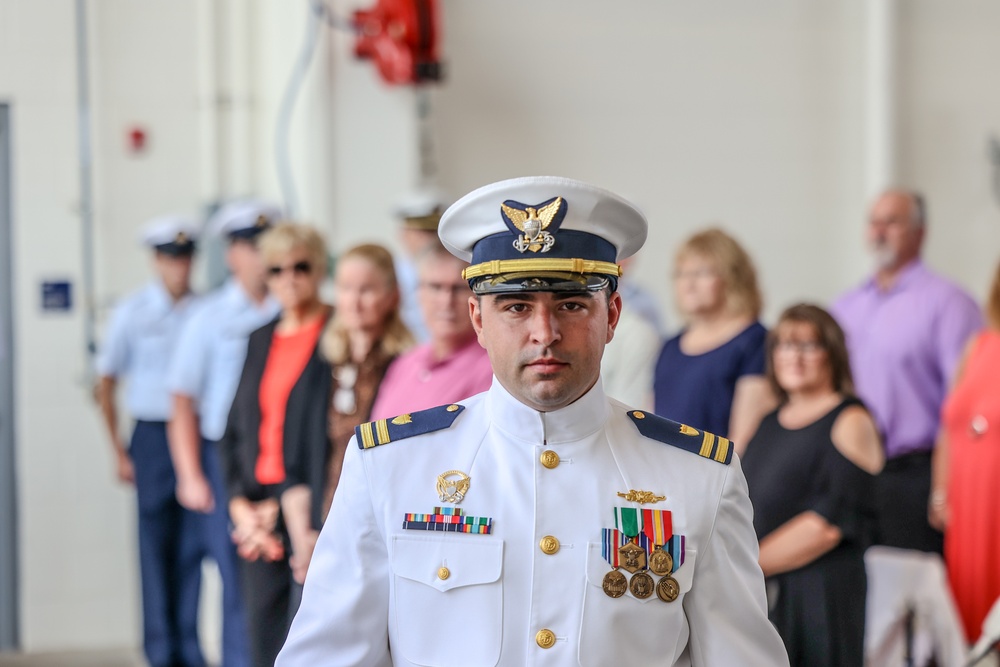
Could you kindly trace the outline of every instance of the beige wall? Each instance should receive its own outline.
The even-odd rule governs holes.
[[[596,182],[634,199],[651,217],[650,240],[635,275],[671,303],[666,277],[675,243],[702,225],[719,222],[745,242],[759,263],[771,318],[793,299],[827,300],[863,276],[868,263],[860,240],[867,195],[865,90],[867,1],[711,0],[702,3],[650,0],[625,5],[587,0],[546,3],[442,1],[448,83],[432,93],[441,185],[454,196],[494,179],[532,173],[559,173]],[[70,0],[0,0],[0,99],[13,107],[18,451],[23,643],[28,650],[134,644],[139,636],[132,496],[113,482],[110,457],[87,391],[81,310],[58,317],[38,313],[39,280],[67,276],[79,289],[82,267],[77,160],[74,5]],[[276,111],[305,30],[305,3],[285,0],[98,0],[90,2],[98,314],[146,277],[146,256],[136,248],[135,231],[147,217],[170,210],[199,212],[221,196],[251,193],[278,197],[273,148]],[[1000,60],[1000,5],[982,0],[907,0],[899,10],[898,160],[901,182],[927,192],[932,216],[928,253],[931,263],[982,296],[999,255],[1000,209],[992,199],[985,143],[989,132],[1000,136],[1000,92],[990,68]],[[325,228],[335,249],[371,239],[394,243],[391,205],[418,178],[413,90],[384,87],[369,64],[352,61],[349,36],[324,29],[294,117],[290,143],[304,217]],[[150,130],[150,151],[140,158],[126,153],[123,132],[135,123]]]

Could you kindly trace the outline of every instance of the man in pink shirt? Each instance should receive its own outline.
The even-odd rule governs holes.
[[[418,284],[418,299],[431,340],[396,359],[389,367],[378,391],[371,415],[372,420],[384,419],[461,400],[489,389],[492,379],[492,371],[487,353],[479,344],[469,316],[468,298],[472,293],[461,271],[468,265],[455,257],[438,243],[420,253],[417,260]]]

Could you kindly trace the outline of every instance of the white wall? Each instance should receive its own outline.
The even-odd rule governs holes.
[[[758,261],[771,318],[793,299],[827,300],[863,276],[868,266],[861,240],[866,205],[865,156],[866,0],[813,2],[716,0],[700,3],[652,0],[621,5],[593,0],[491,3],[443,0],[447,83],[432,92],[441,185],[454,196],[495,179],[533,173],[557,173],[586,179],[631,197],[648,212],[653,228],[635,274],[670,304],[667,276],[675,243],[707,223],[721,223],[745,243]],[[18,452],[23,645],[30,650],[137,643],[138,620],[132,496],[113,482],[109,453],[87,392],[81,310],[57,317],[38,311],[39,280],[49,276],[81,277],[73,1],[0,0],[0,99],[13,105]],[[146,278],[146,257],[135,245],[135,231],[147,217],[170,210],[199,211],[219,197],[239,194],[280,195],[274,167],[274,126],[278,105],[305,31],[305,3],[286,0],[101,0],[90,7],[97,248],[97,300],[100,311]],[[991,198],[984,139],[1000,132],[1000,91],[990,67],[1000,60],[1000,7],[986,0],[907,0],[900,9],[899,147],[901,181],[927,192],[932,218],[927,254],[932,264],[982,295],[998,258],[1000,208]],[[350,36],[324,29],[293,118],[291,146],[303,217],[325,229],[337,250],[366,239],[394,243],[392,204],[417,181],[414,91],[382,85],[372,65],[353,61]],[[150,130],[150,150],[140,158],[126,153],[123,134],[134,123]],[[339,0],[331,3],[345,16],[354,5]]]
[[[80,200],[77,159],[74,15],[72,2],[40,3],[1,0],[0,15],[0,97],[12,105],[15,282],[16,416],[18,427],[17,467],[20,517],[21,631],[25,648],[120,644],[123,634],[133,635],[135,593],[131,537],[132,507],[129,494],[111,483],[109,456],[97,434],[97,421],[84,382],[86,362],[81,312]],[[69,314],[42,314],[39,304],[40,281],[51,276],[73,280],[76,308]]]

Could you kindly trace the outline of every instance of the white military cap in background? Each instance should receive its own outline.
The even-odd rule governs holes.
[[[252,199],[245,199],[231,202],[222,206],[208,221],[208,229],[214,234],[231,239],[252,239],[278,222],[283,216],[281,208],[276,204],[262,200]]]
[[[448,206],[449,201],[441,190],[431,187],[417,189],[406,194],[398,201],[394,210],[395,215],[399,218],[405,227],[431,231],[435,231],[443,213]]]
[[[145,223],[140,233],[140,242],[162,253],[175,256],[191,255],[194,251],[199,232],[197,223],[193,219],[180,215],[162,215],[154,218]]]
[[[577,180],[550,176],[538,176],[506,180],[482,187],[464,196],[445,211],[439,227],[440,240],[451,253],[471,264],[464,273],[474,291],[480,294],[505,291],[591,291],[615,286],[622,272],[617,262],[636,253],[645,242],[648,224],[645,217],[637,207],[616,194]]]

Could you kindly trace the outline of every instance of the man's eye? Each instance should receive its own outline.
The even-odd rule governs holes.
[[[526,304],[522,303],[511,303],[506,309],[507,311],[512,312],[519,313],[524,312],[527,308]]]
[[[584,305],[580,303],[576,302],[563,302],[562,306],[564,310],[577,311],[583,309]]]

